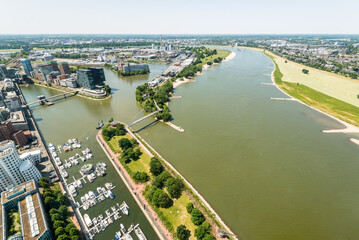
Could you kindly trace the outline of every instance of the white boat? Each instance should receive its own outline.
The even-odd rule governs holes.
[[[84,214],[84,218],[85,222],[88,227],[92,226],[92,222],[88,214]]]
[[[70,192],[73,196],[77,196],[78,193],[77,192],[75,188],[75,186],[71,185],[68,186]]]
[[[96,179],[96,175],[93,173],[91,173],[92,178]]]
[[[85,196],[82,196],[80,199],[82,203],[86,202],[86,200]]]
[[[111,199],[115,198],[114,197],[114,195],[111,190],[108,190],[108,194]]]
[[[123,206],[121,210],[122,210],[123,214],[128,215],[129,215],[128,207],[127,206]]]
[[[57,153],[56,152],[52,152],[52,156],[55,158],[58,157]]]
[[[139,225],[136,225],[134,229],[135,233],[139,240],[147,240],[146,236],[144,234],[140,228],[139,229]]]
[[[68,143],[70,144],[74,144],[73,143],[72,139],[68,139]]]
[[[89,191],[88,194],[90,198],[90,199],[94,199],[95,197],[95,195],[93,191]]]
[[[97,223],[97,218],[93,218],[92,221],[95,226]]]
[[[103,167],[106,167],[107,166],[106,163],[103,162],[101,163]]]
[[[81,180],[77,180],[76,183],[77,181],[77,185],[79,188],[83,188],[83,184],[82,184]]]
[[[101,187],[97,187],[97,191],[100,195],[102,192],[102,188]]]
[[[89,200],[90,198],[89,194],[86,193],[85,196],[86,200]]]

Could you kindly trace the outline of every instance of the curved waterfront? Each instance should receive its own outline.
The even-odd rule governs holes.
[[[251,50],[238,51],[236,58],[204,71],[202,76],[195,77],[195,82],[179,86],[175,93],[181,99],[173,99],[170,105],[175,124],[184,128],[186,132],[180,133],[162,123],[154,124],[138,132],[164,157],[176,167],[206,199],[223,219],[241,239],[353,239],[359,235],[359,230],[356,223],[359,216],[358,199],[359,166],[358,159],[359,148],[348,140],[349,135],[339,134],[324,134],[320,130],[341,127],[337,122],[297,102],[269,100],[270,97],[285,97],[274,86],[262,85],[261,82],[271,82],[269,75],[273,69],[272,61],[261,53]],[[150,76],[139,76],[122,79],[110,71],[105,70],[108,83],[114,90],[113,97],[105,101],[91,101],[80,98],[74,98],[56,103],[54,106],[33,108],[33,113],[47,141],[57,143],[71,137],[90,137],[89,141],[96,149],[95,128],[97,122],[112,117],[128,122],[141,110],[135,103],[135,88],[162,71],[167,66],[153,65]],[[54,95],[57,91],[31,86],[22,90],[28,101],[35,99],[37,95]],[[138,130],[152,122],[149,120],[134,128]]]

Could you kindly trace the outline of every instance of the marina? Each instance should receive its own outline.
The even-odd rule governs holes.
[[[75,207],[79,209],[83,219],[84,223],[87,227],[86,234],[89,239],[96,239],[98,235],[103,234],[114,226],[121,226],[113,223],[121,219],[121,225],[123,220],[130,217],[130,208],[125,199],[120,203],[122,193],[116,192],[116,185],[111,181],[107,181],[103,183],[102,179],[109,179],[106,174],[108,166],[105,159],[98,160],[89,147],[83,149],[80,141],[76,138],[74,139],[68,139],[67,143],[57,145],[57,149],[53,143],[48,144],[52,156],[65,182],[69,191],[68,194],[75,204]],[[137,223],[135,231],[132,222],[127,232],[122,229],[122,237],[118,239],[146,239],[144,234]],[[104,206],[112,206],[103,212]],[[127,224],[129,222],[123,221]]]

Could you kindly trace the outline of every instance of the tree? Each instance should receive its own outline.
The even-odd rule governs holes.
[[[65,205],[61,205],[58,210],[58,211],[61,215],[66,216],[68,215],[68,207]]]
[[[150,172],[155,176],[157,176],[162,173],[164,169],[161,163],[157,158],[153,157],[152,156],[150,163]]]
[[[111,87],[109,85],[105,85],[104,87],[104,91],[105,91],[107,95],[111,94]]]
[[[59,228],[60,227],[64,227],[65,226],[65,222],[61,220],[58,220],[54,222],[53,227],[55,229]]]
[[[51,218],[52,222],[59,221],[57,220],[63,221],[63,217],[58,213],[54,213],[56,214],[51,215]]]
[[[79,235],[79,230],[76,228],[71,228],[69,232],[69,234],[71,237],[74,236]]]
[[[68,200],[67,196],[66,196],[63,194],[59,194],[56,201],[61,205],[68,205]]]
[[[57,240],[70,240],[70,237],[68,235],[64,234],[62,236],[61,234],[58,238],[57,236]]]
[[[210,234],[211,227],[209,223],[205,221],[206,222],[204,222],[195,230],[195,234],[194,234],[197,239],[203,239],[206,235]]]
[[[50,215],[56,214],[54,213],[59,213],[57,209],[53,208],[49,211]]]
[[[113,117],[109,119],[108,122],[110,123],[114,121],[114,118]]]
[[[309,72],[310,71],[306,69],[302,69],[302,71],[304,74],[308,74]]]
[[[190,236],[191,235],[189,230],[183,225],[181,225],[177,227],[177,229],[176,234],[178,239],[181,240],[188,240]]]
[[[139,172],[139,171],[135,173],[132,176],[132,177],[136,183],[142,183],[147,182],[150,178],[147,173],[143,172]]]
[[[81,240],[80,236],[78,235],[74,235],[76,236],[72,236],[71,239],[72,240]]]
[[[188,213],[191,214],[191,213],[194,208],[193,204],[191,202],[187,204],[186,207]]]
[[[46,206],[51,207],[55,202],[55,198],[50,196],[46,197],[45,197],[44,201],[45,205],[48,205]]]
[[[70,233],[70,231],[72,228],[76,228],[76,227],[73,223],[69,223],[66,227],[65,229],[67,233]]]
[[[163,190],[159,189],[157,189],[154,193],[152,197],[152,202],[155,206],[164,208],[168,208],[172,206],[173,205],[173,201],[172,200]]]
[[[165,171],[163,171],[160,175],[156,177],[154,181],[153,180],[152,185],[156,186],[158,188],[163,188],[164,184],[168,178],[172,178],[172,177],[169,172]]]
[[[203,239],[204,240],[216,240],[216,237],[211,233],[210,233],[206,235],[205,236]]]
[[[40,186],[44,188],[49,188],[49,184],[50,184],[48,179],[44,177],[41,177],[39,181]]]
[[[56,229],[55,232],[55,236],[57,236],[57,237],[66,233],[64,228],[62,227],[60,227]]]
[[[211,61],[207,62],[207,65],[212,65],[213,63],[214,62]]]
[[[127,138],[123,138],[118,141],[119,146],[123,151],[127,150],[127,149],[132,147],[132,145],[129,139]]]
[[[177,178],[168,178],[165,183],[165,185],[169,194],[170,194],[171,198],[179,198],[181,195],[183,187],[184,187],[182,181]]]
[[[191,213],[191,219],[193,223],[197,226],[201,225],[205,220],[205,218],[202,213],[201,211],[200,211],[196,208],[194,208]]]

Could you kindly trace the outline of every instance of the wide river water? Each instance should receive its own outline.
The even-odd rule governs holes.
[[[171,101],[170,106],[175,124],[184,128],[185,132],[181,133],[162,123],[151,124],[153,120],[147,120],[133,127],[191,183],[210,204],[241,240],[338,239],[357,239],[359,235],[359,147],[351,143],[347,134],[323,134],[321,130],[342,127],[339,123],[297,102],[270,100],[270,97],[286,97],[273,86],[260,84],[271,82],[270,75],[273,69],[273,62],[258,51],[230,49],[238,53],[234,59],[203,71],[203,75],[195,77],[195,82],[179,86],[174,95],[183,97]],[[33,107],[33,113],[47,141],[57,144],[71,137],[89,137],[89,144],[96,148],[95,127],[100,120],[106,121],[111,117],[128,123],[140,110],[135,101],[135,87],[150,80],[167,67],[163,65],[151,65],[151,74],[137,77],[121,78],[112,72],[105,69],[107,82],[113,89],[113,97],[105,101],[93,101],[77,97],[58,102],[50,107]],[[34,86],[22,89],[28,102],[43,94],[47,96],[56,94],[56,91]],[[140,222],[148,232],[152,233],[142,215]]]

